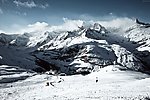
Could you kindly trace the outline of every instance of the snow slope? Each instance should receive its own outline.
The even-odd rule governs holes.
[[[23,80],[29,77],[30,76],[32,76],[33,71],[29,70],[28,71],[26,70],[15,66],[1,65],[0,68],[0,84],[10,83],[15,82],[19,80]]]
[[[102,68],[99,72],[95,72],[91,74],[84,76],[80,75],[66,76],[60,76],[40,75],[36,75],[25,80],[19,82],[6,84],[7,87],[1,87],[0,90],[0,99],[3,100],[25,100],[23,99],[32,100],[48,100],[46,99],[53,100],[104,100],[148,100],[150,91],[150,86],[149,84],[150,80],[149,75],[144,74],[139,72],[127,71],[120,71],[116,69],[114,69],[114,66],[108,66],[104,68]],[[53,85],[47,86],[46,86],[46,82],[49,82]],[[98,79],[98,82],[96,82],[96,79]]]

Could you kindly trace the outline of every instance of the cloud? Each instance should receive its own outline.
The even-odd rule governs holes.
[[[93,25],[94,23],[98,23],[107,28],[118,29],[125,30],[132,25],[135,24],[134,18],[124,17],[120,17],[115,14],[116,13],[111,12],[109,13],[107,14],[109,15],[94,17],[95,16],[91,16],[87,14],[83,14],[78,17],[87,23],[86,24],[86,25],[89,24]]]
[[[109,15],[113,15],[112,11],[111,13],[110,11]]]
[[[56,25],[54,27],[54,25],[52,26],[45,22],[36,22],[32,24],[30,24],[16,32],[14,33],[18,34],[22,34],[26,32],[29,33],[35,34],[39,34],[43,33],[47,31],[51,32],[56,31],[54,32],[65,31],[72,31],[78,29],[78,27],[83,25],[83,21],[81,20],[70,20],[66,18],[63,18],[64,23],[60,25]],[[18,25],[16,26],[17,25],[13,25],[14,27],[18,27]]]
[[[27,2],[29,1],[25,2],[17,1],[16,0],[12,2],[16,4],[16,6],[19,6],[31,8],[37,7],[37,6],[34,1]]]
[[[20,7],[32,8],[36,8],[36,7],[45,9],[46,8],[50,6],[47,4],[47,3],[43,5],[36,4],[34,1],[29,1],[23,2],[15,0],[14,2],[13,0],[14,5],[15,3],[17,7],[22,6]]]
[[[49,7],[49,3],[48,5],[47,3],[43,5],[39,5],[40,8],[47,9],[45,8]]]
[[[0,14],[3,14],[3,11],[0,7]]]
[[[45,22],[37,22],[33,24],[30,24],[26,27],[28,27],[28,32],[41,31],[47,30],[49,26],[49,24]]]
[[[19,34],[28,33],[37,34],[42,33],[48,31],[50,26],[49,25],[48,23],[44,22],[36,22],[32,24],[30,24],[21,28],[19,28],[21,29],[16,32],[15,33],[15,34]],[[18,27],[18,25],[13,25],[14,27]]]
[[[44,22],[36,22],[32,24],[28,24],[27,26],[23,27],[18,31],[15,33],[20,34],[26,33],[24,32],[30,33],[36,35],[34,34],[39,34],[43,33],[47,31],[51,32],[55,31],[56,32],[67,31],[71,31],[79,29],[77,28],[83,26],[88,27],[94,24],[95,23],[100,23],[100,24],[108,29],[111,28],[124,30],[129,27],[135,23],[133,19],[125,17],[121,18],[117,18],[110,20],[101,21],[101,20],[96,21],[92,20],[89,21],[85,20],[72,20],[67,18],[63,18],[64,23],[60,25],[49,25],[48,23]],[[14,25],[14,27],[18,27],[19,30],[19,28],[21,26],[16,25]]]
[[[50,30],[53,31],[72,31],[78,29],[78,27],[81,27],[83,25],[84,21],[80,20],[70,20],[67,18],[63,18],[64,23],[61,25],[55,26],[51,26]]]
[[[28,13],[24,12],[15,11],[16,14],[19,15],[27,16],[27,14]]]
[[[22,14],[25,16],[27,16],[27,13],[25,12]]]
[[[103,20],[108,20],[106,21],[111,20],[112,20],[116,18],[117,18],[119,17],[115,15],[115,14],[111,12],[109,13],[107,14],[109,15],[99,16],[92,16],[88,14],[81,14],[79,17],[80,19],[88,21],[92,20],[96,21]]]
[[[0,33],[5,33],[5,31],[1,30],[0,29]]]
[[[107,21],[96,21],[105,27],[107,28],[111,27],[109,28],[121,28],[125,30],[125,29],[129,27],[135,23],[133,19],[126,17],[122,17],[118,18],[115,18],[111,20]]]

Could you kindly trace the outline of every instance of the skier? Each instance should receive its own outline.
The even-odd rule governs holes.
[[[46,86],[49,86],[49,82],[46,82]]]
[[[98,81],[98,77],[96,77],[96,84]]]

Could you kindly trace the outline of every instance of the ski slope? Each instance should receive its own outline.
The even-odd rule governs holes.
[[[0,100],[148,100],[150,93],[150,83],[149,85],[150,80],[150,76],[139,72],[129,71],[121,71],[116,68],[113,67],[115,66],[108,66],[104,68],[103,68],[98,72],[94,72],[88,75],[84,76],[80,75],[66,76],[53,76],[45,74],[37,74],[22,81],[20,81],[13,83],[8,83],[3,86],[1,86],[5,84],[1,84],[0,89]],[[46,86],[46,82],[51,82],[52,84],[53,85]],[[98,78],[98,82],[96,82],[96,78]]]

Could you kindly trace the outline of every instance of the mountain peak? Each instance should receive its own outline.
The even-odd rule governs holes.
[[[135,21],[137,24],[144,25],[146,28],[150,27],[150,23],[146,23],[139,21],[140,20],[136,18]]]
[[[93,27],[93,29],[98,31],[102,29],[103,28],[105,27],[102,27],[99,23],[95,23]]]

